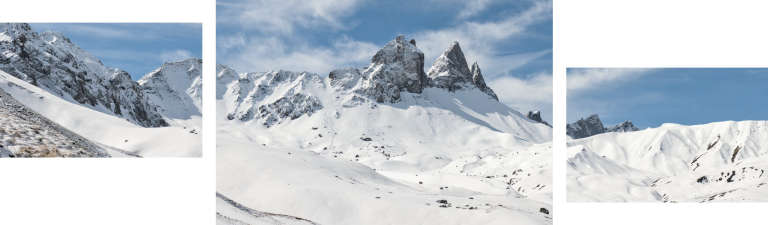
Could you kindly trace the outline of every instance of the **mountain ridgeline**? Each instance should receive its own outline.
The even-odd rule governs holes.
[[[611,127],[606,128],[596,113],[586,118],[583,118],[573,123],[567,125],[566,129],[567,135],[575,139],[578,139],[592,136],[608,132],[625,132],[638,131],[639,129],[630,121],[625,121],[621,123]]]
[[[319,97],[324,94],[313,94],[312,90],[323,89],[332,90],[336,100],[343,103],[344,107],[350,107],[368,103],[395,104],[402,102],[404,94],[419,96],[428,88],[438,89],[452,93],[459,91],[478,91],[491,101],[498,102],[498,97],[491,88],[487,86],[477,61],[469,66],[458,42],[452,42],[449,46],[435,61],[428,71],[424,72],[424,53],[416,47],[416,40],[407,41],[404,36],[399,36],[390,41],[372,57],[369,66],[362,68],[344,68],[332,70],[326,78],[311,72],[274,71],[259,73],[238,73],[225,65],[217,65],[217,80],[218,84],[217,99],[225,99],[227,111],[227,119],[244,121],[263,120],[263,125],[269,127],[286,120],[296,119],[304,115],[311,115],[326,107]]]
[[[178,104],[185,110],[197,106],[196,115],[199,115],[199,97],[201,66],[201,59],[191,59],[165,64],[155,72],[149,74],[139,82],[133,81],[127,71],[107,67],[98,59],[89,53],[81,49],[63,34],[55,32],[34,32],[29,24],[19,23],[0,24],[0,64],[0,70],[56,95],[68,101],[75,102],[101,112],[117,116],[144,127],[162,127],[169,126],[169,119],[182,117],[186,114],[168,108]],[[169,67],[176,67],[172,71],[185,73],[185,76],[160,76]],[[185,82],[169,83],[167,77],[181,77]]]

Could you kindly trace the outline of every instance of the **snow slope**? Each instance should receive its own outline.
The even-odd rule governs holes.
[[[52,121],[94,142],[125,151],[130,154],[145,156],[201,156],[201,139],[199,134],[191,128],[179,127],[172,126],[168,127],[148,128],[140,126],[125,119],[113,116],[63,99],[49,92],[4,72],[0,70],[0,88],[11,95],[17,100],[29,108]]]
[[[220,64],[217,69],[217,192],[250,209],[303,218],[321,224],[510,224],[551,224],[551,128],[527,117],[499,102],[472,82],[472,74],[458,74],[471,79],[442,79],[448,84],[459,85],[463,88],[444,88],[428,85],[430,81],[425,72],[412,70],[424,59],[417,48],[398,37],[373,57],[371,65],[365,69],[348,68],[334,71],[326,77],[308,72],[277,71],[261,73],[239,73]],[[219,202],[217,206],[220,214],[230,206]],[[444,71],[471,72],[449,68]]]
[[[768,121],[727,121],[693,126],[665,124],[660,127],[625,133],[606,133],[582,139],[570,140],[568,144],[568,201],[655,201],[670,202],[693,201],[697,202],[720,201],[768,201],[768,174],[763,173],[768,169]]]
[[[7,93],[0,89],[0,157],[104,157],[109,156],[106,150],[101,147],[45,118],[24,106]]]
[[[202,60],[192,58],[174,62],[166,62],[159,68],[147,74],[137,81],[145,95],[148,96],[150,102],[158,108],[158,112],[168,120],[174,121],[195,119],[198,120],[201,118],[202,96]]]

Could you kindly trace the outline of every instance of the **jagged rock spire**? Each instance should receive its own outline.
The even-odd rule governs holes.
[[[450,91],[454,91],[465,87],[469,84],[472,84],[472,75],[467,64],[465,57],[457,41],[454,41],[437,59],[427,73],[428,78],[431,80],[431,85],[435,87],[448,89]]]
[[[567,134],[573,138],[582,138],[592,136],[598,134],[604,133],[605,131],[604,125],[597,114],[594,114],[585,119],[583,118],[572,124],[567,124]]]
[[[424,54],[414,45],[415,41],[411,42],[407,41],[404,36],[400,35],[393,40],[389,42],[372,57],[371,65],[365,69],[362,74],[364,81],[360,91],[367,95],[374,97],[377,102],[396,102],[400,100],[400,91],[406,91],[412,93],[421,93],[427,82],[427,77],[423,70],[424,64]]]
[[[465,88],[477,87],[478,89],[487,94],[494,99],[498,101],[498,97],[492,89],[486,85],[479,66],[477,62],[472,65],[471,69],[467,66],[467,62],[465,57],[458,42],[454,41],[437,59],[433,65],[429,70],[427,75],[430,80],[430,85],[434,87],[443,88],[453,91]]]
[[[628,120],[621,123],[607,129],[608,132],[625,132],[636,131],[640,130],[630,121]]]
[[[474,63],[470,71],[466,59],[457,40],[452,42],[448,49],[435,61],[428,73],[424,73],[424,55],[416,46],[416,40],[407,41],[402,35],[389,42],[372,57],[370,65],[361,72],[345,69],[332,71],[329,76],[334,86],[340,86],[346,89],[354,89],[358,93],[374,98],[378,102],[387,102],[394,103],[400,101],[400,92],[405,91],[412,93],[421,93],[425,87],[443,88],[452,91],[467,88],[477,88],[491,97],[498,101],[498,97],[491,88],[486,85],[481,71],[478,64]],[[356,83],[360,80],[360,86]]]
[[[470,71],[472,75],[472,81],[474,85],[482,91],[490,96],[494,99],[498,101],[498,98],[494,91],[489,87],[487,86],[485,82],[480,68],[477,62],[474,62],[470,70]]]
[[[625,121],[621,123],[611,127],[606,128],[602,122],[597,114],[594,114],[585,119],[583,118],[575,122],[567,125],[567,135],[577,139],[579,138],[583,138],[603,133],[610,132],[625,132],[638,131],[639,129],[633,125],[632,121]]]
[[[529,111],[526,117],[532,120],[543,124],[547,126],[552,127],[552,126],[542,119],[541,114],[541,112],[537,110],[538,111]]]

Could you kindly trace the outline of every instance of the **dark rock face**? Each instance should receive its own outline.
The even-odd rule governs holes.
[[[465,57],[458,42],[452,42],[450,46],[434,63],[427,73],[430,86],[445,89],[452,91],[474,87],[489,95],[489,96],[498,102],[498,97],[492,89],[486,85],[480,68],[477,62],[473,63],[471,69],[469,68]]]
[[[472,74],[472,80],[475,86],[481,90],[483,92],[487,94],[497,101],[498,101],[498,98],[494,91],[489,87],[487,86],[485,82],[479,66],[477,62],[474,62],[470,70]]]
[[[574,123],[567,125],[567,135],[577,139],[592,136],[598,134],[604,133],[606,130],[603,125],[603,124],[598,115],[594,114],[585,119],[581,119]]]
[[[396,103],[400,101],[400,93],[404,91],[411,93],[422,93],[423,89],[427,87],[443,88],[449,91],[475,87],[498,101],[497,95],[486,84],[478,64],[474,64],[471,70],[467,65],[466,59],[458,43],[454,42],[435,62],[427,74],[423,72],[424,61],[424,55],[416,46],[416,41],[412,39],[406,43],[404,36],[398,36],[381,49],[372,57],[371,64],[362,71],[351,68],[340,69],[332,71],[329,75],[332,86],[341,88],[345,90],[353,90],[362,96],[367,96],[380,103]]]
[[[583,138],[603,133],[610,132],[625,132],[638,131],[639,129],[633,125],[631,121],[626,121],[616,125],[609,128],[605,128],[602,122],[597,114],[594,114],[585,119],[581,119],[576,122],[567,125],[567,135],[571,137],[576,139]]]
[[[168,126],[168,124],[152,105],[148,104],[137,83],[131,80],[129,75],[125,71],[105,67],[99,60],[81,49],[60,33],[50,32],[37,33],[32,31],[28,24],[0,24],[0,53],[0,69],[16,77],[66,99],[70,98],[79,104],[88,105],[96,109],[106,109],[110,113],[123,117],[139,125],[147,127],[155,127]]]
[[[315,112],[324,108],[318,98],[298,93],[290,96],[283,97],[272,103],[258,107],[259,117],[264,119],[263,126],[270,127],[279,123],[284,119],[296,119],[306,114],[306,115],[310,116]]]
[[[449,91],[453,91],[467,87],[471,84],[474,84],[473,79],[473,75],[468,67],[465,57],[460,47],[458,42],[453,42],[449,48],[440,56],[438,58],[427,73],[430,80],[431,86],[448,89]]]
[[[631,121],[625,121],[621,123],[609,128],[607,128],[607,132],[624,132],[637,131],[640,129],[636,127],[635,127]]]
[[[235,107],[233,111],[227,114],[227,119],[232,120],[237,119],[243,121],[257,120],[262,121],[264,126],[269,127],[282,123],[284,121],[297,119],[304,115],[310,116],[315,112],[323,108],[322,102],[316,97],[303,93],[303,88],[310,86],[323,86],[322,79],[316,74],[304,72],[301,73],[281,70],[281,71],[261,73],[250,73],[239,75],[233,70],[220,65],[218,74],[229,74],[226,76],[238,76],[236,84],[230,87],[227,91],[233,93],[235,98],[233,103]],[[262,102],[265,98],[274,93],[276,88],[284,88],[288,90],[285,95],[273,101]]]
[[[414,44],[407,42],[403,36],[399,36],[394,40],[390,41],[387,45],[376,53],[372,58],[370,66],[362,72],[363,81],[361,87],[358,92],[365,95],[370,96],[378,102],[387,102],[394,103],[400,101],[400,92],[405,91],[412,93],[421,93],[427,83],[427,79],[423,70],[424,62],[424,55]]]
[[[552,126],[542,119],[540,111],[529,111],[526,117],[532,120],[546,125],[550,127]]]

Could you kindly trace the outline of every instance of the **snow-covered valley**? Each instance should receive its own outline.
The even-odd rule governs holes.
[[[452,43],[427,73],[423,71],[423,55],[413,42],[398,36],[372,57],[371,65],[363,69],[349,68],[335,70],[325,77],[309,72],[278,71],[259,73],[239,73],[223,65],[217,67],[217,192],[231,201],[258,213],[244,213],[221,198],[217,203],[218,224],[237,224],[246,220],[265,221],[264,214],[284,215],[322,224],[552,224],[551,127],[535,121],[499,102],[491,89],[485,86],[479,66],[468,67],[458,43]]]
[[[689,126],[674,124],[665,124],[660,127],[631,132],[612,132],[568,141],[568,190],[567,197],[568,201],[655,201],[663,202],[758,201],[768,201],[768,158],[768,121],[725,121],[706,124]]]
[[[200,156],[202,151],[200,102],[201,76],[201,59],[191,59],[166,63],[137,82],[132,80],[127,72],[105,66],[96,58],[78,47],[60,33],[50,32],[36,33],[26,24],[0,24],[0,86],[6,96],[40,117],[55,124],[61,130],[65,130],[82,139],[82,143],[90,143],[101,148],[101,154],[87,154],[78,156],[99,157],[127,156],[132,157],[177,156]],[[27,117],[19,117],[17,123],[35,123],[38,119]],[[43,155],[19,155],[18,156],[70,156],[53,154]],[[42,139],[55,138],[55,134],[49,136]]]

